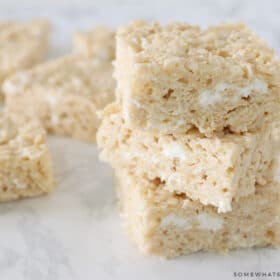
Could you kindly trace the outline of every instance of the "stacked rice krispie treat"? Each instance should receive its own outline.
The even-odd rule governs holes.
[[[129,234],[143,252],[168,257],[172,257],[201,250],[224,252],[237,248],[280,245],[280,182],[277,173],[279,129],[276,125],[280,112],[280,63],[272,49],[261,39],[243,24],[222,24],[202,30],[198,27],[180,23],[175,23],[164,26],[154,22],[137,21],[119,29],[116,38],[116,52],[115,71],[117,100],[104,109],[102,123],[97,135],[98,145],[102,148],[101,159],[110,163],[115,168],[121,209]]]

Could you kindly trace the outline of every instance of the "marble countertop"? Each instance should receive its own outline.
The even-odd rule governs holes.
[[[58,188],[52,195],[0,205],[0,225],[1,229],[0,248],[0,280],[30,280],[113,279],[162,279],[246,279],[246,277],[234,276],[233,272],[280,272],[280,251],[271,249],[247,250],[236,251],[228,256],[222,256],[205,253],[199,253],[169,261],[142,256],[125,235],[116,207],[116,201],[113,189],[111,169],[98,161],[98,153],[95,146],[60,137],[49,137],[49,143],[53,156],[56,179]],[[275,47],[278,53],[280,49],[280,1],[217,0],[175,1],[148,1],[108,0],[98,1],[82,0],[78,1],[54,0],[43,1],[27,0],[20,2],[16,0],[0,0],[0,19],[7,18],[23,19],[43,16],[52,19],[54,30],[51,56],[55,57],[68,52],[71,48],[71,35],[73,31],[90,28],[98,24],[108,24],[114,27],[135,18],[156,19],[166,22],[173,20],[181,20],[205,26],[209,24],[224,21],[245,21]]]

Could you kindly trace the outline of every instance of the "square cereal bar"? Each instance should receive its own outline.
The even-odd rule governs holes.
[[[83,31],[74,33],[74,52],[83,54],[92,57],[99,58],[103,60],[112,61],[115,57],[115,32],[108,27],[104,26],[99,26],[94,29],[89,31]]]
[[[254,133],[216,135],[209,138],[195,130],[190,131],[184,134],[173,134],[166,135],[128,128],[123,119],[118,104],[114,103],[106,107],[103,116],[103,121],[97,135],[97,143],[102,150],[100,155],[101,159],[110,163],[114,168],[123,167],[129,167],[139,176],[144,173],[149,179],[159,179],[164,182],[166,190],[180,194],[185,194],[193,200],[198,200],[203,204],[217,206],[219,212],[231,211],[233,201],[254,193],[256,184],[265,185],[273,181],[275,157],[279,154],[272,128]]]
[[[0,84],[7,77],[18,70],[28,68],[43,60],[48,48],[48,42],[50,30],[50,25],[48,21],[42,20],[34,20],[29,22],[24,23],[9,21],[0,21]]]
[[[279,116],[280,108],[280,74],[280,63],[274,51],[261,39],[243,24],[222,24],[203,30],[196,26],[180,23],[174,23],[162,27],[159,23],[138,21],[129,24],[119,29],[116,36],[116,52],[115,75],[117,82],[117,95],[122,104],[126,122],[131,126],[168,133],[181,133],[195,127],[201,132],[209,135],[226,129],[235,132],[241,132],[254,131],[261,127],[266,125]]]
[[[31,197],[48,193],[53,190],[54,185],[51,159],[46,142],[45,133],[39,124],[23,116],[10,115],[2,112],[0,115],[0,201],[8,201],[27,197]]]
[[[229,249],[270,246],[280,246],[280,185],[268,185],[264,187],[256,187],[256,192],[238,202],[234,202],[232,211],[225,214],[218,214],[212,206],[204,206],[198,202],[193,201],[183,195],[177,195],[165,190],[164,184],[158,180],[150,181],[142,177],[136,177],[126,170],[119,170],[117,171],[118,179],[118,189],[121,211],[126,227],[130,236],[136,243],[140,250],[145,253],[169,258],[202,250],[226,253]]]
[[[14,112],[23,112],[29,115],[38,117],[41,121],[44,127],[51,133],[60,134],[91,142],[95,142],[95,135],[99,122],[97,114],[104,106],[112,101],[114,97],[114,91],[115,85],[112,76],[112,67],[111,63],[80,55],[70,55],[39,65],[27,71],[21,71],[4,82],[3,89],[5,96],[7,110]]]

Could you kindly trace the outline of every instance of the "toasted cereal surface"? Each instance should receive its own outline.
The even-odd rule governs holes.
[[[241,23],[211,26],[204,30],[198,27],[182,23],[174,23],[163,26],[156,22],[135,21],[119,29],[116,36],[116,50],[115,75],[117,82],[117,95],[123,107],[125,120],[130,126],[168,133],[181,133],[195,127],[201,132],[209,135],[228,129],[234,132],[254,131],[270,123],[279,116],[279,80],[280,63],[274,51],[258,36],[245,25]]]
[[[40,19],[27,22],[5,21],[0,21],[0,82],[13,73],[18,70],[28,68],[42,61],[45,56],[48,49],[48,42],[50,30],[50,23],[46,20],[38,20]]]
[[[100,26],[88,31],[84,31],[76,32],[73,39],[74,43],[74,52],[83,54],[92,57],[99,58],[103,60],[112,61],[115,57],[115,32],[110,28],[106,26]]]
[[[232,210],[232,200],[236,200],[254,193],[256,184],[263,186],[277,179],[276,170],[276,164],[279,142],[274,135],[275,128],[253,133],[237,134],[224,134],[213,136],[209,138],[195,130],[182,134],[171,134],[167,135],[129,128],[123,118],[120,104],[114,103],[106,107],[103,116],[103,120],[97,135],[97,143],[101,149],[100,158],[109,163],[116,169],[120,166],[129,167],[139,176],[145,174],[150,180],[158,178],[165,182],[164,187],[169,191],[187,195],[191,199],[200,201],[203,205],[212,205],[218,208],[218,212],[227,212]]]
[[[38,122],[34,121],[27,117],[10,114],[6,112],[1,112],[0,115],[0,201],[6,201],[46,194],[52,191],[54,187],[52,164],[50,154],[47,145],[44,131]]]
[[[232,212],[218,214],[212,206],[204,206],[198,202],[194,202],[184,195],[177,195],[164,189],[164,183],[159,180],[148,180],[145,176],[137,177],[128,170],[119,168],[117,172],[118,185],[117,189],[119,197],[121,213],[129,235],[143,253],[170,258],[202,250],[226,253],[230,250],[240,248],[273,246],[278,247],[280,243],[280,232],[279,185],[274,184],[263,187],[256,187],[255,193],[234,203]]]
[[[3,89],[6,100],[6,105],[9,111],[18,112],[22,111],[26,114],[33,116],[37,116],[41,121],[44,127],[51,133],[60,134],[91,142],[95,142],[95,135],[99,122],[97,115],[100,110],[114,99],[114,91],[115,85],[112,76],[112,67],[111,62],[107,62],[85,56],[73,54],[42,64],[27,71],[20,72],[4,82]]]

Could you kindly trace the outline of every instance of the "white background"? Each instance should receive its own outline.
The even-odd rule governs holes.
[[[233,278],[233,272],[260,271],[280,271],[280,252],[272,249],[237,251],[228,256],[213,255],[208,253],[199,253],[169,261],[143,257],[125,235],[117,212],[112,183],[110,168],[98,162],[97,147],[69,139],[50,137],[49,142],[53,154],[55,173],[58,187],[57,191],[47,197],[0,205],[0,279],[32,280],[81,279],[199,279],[246,279],[248,278]],[[91,1],[87,0],[73,1],[0,0],[0,18],[27,19],[33,17],[49,17],[53,23],[53,32],[51,56],[58,56],[70,51],[72,32],[93,27],[98,24],[107,24],[115,27],[135,18],[150,19],[157,19],[163,22],[179,20],[204,26],[223,21],[244,21],[269,41],[279,54],[280,44],[280,1],[275,0],[219,1],[202,0],[190,1],[135,1],[115,0]]]

